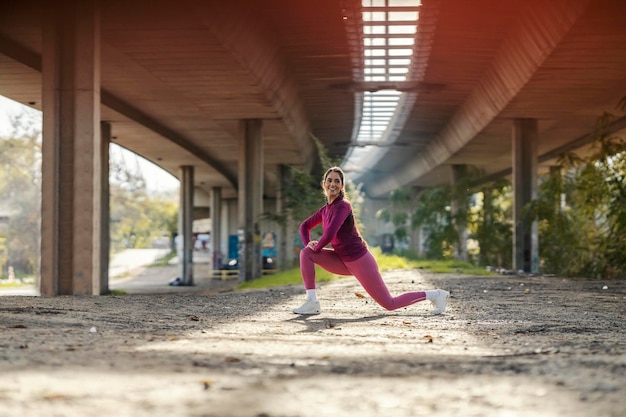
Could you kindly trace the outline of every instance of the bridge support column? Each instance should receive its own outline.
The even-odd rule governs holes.
[[[285,270],[288,264],[288,259],[292,259],[290,255],[293,250],[293,242],[290,246],[289,243],[294,241],[288,238],[288,219],[285,219],[284,223],[280,225],[279,231],[277,234],[277,262],[279,270]],[[286,165],[282,164],[278,166],[278,187],[276,199],[276,213],[279,215],[283,214],[285,199],[285,190],[288,184],[289,170]]]
[[[42,72],[43,143],[42,160],[41,274],[40,287],[43,296],[63,295],[96,295],[100,293],[102,247],[102,169],[100,125],[100,30],[98,3],[93,0],[61,2],[49,2],[43,15]]]
[[[222,241],[222,209],[221,211],[222,204],[221,187],[213,187],[211,195],[211,208],[210,212],[211,220],[211,243],[213,253],[212,256],[213,270],[221,269],[224,259],[221,251]]]
[[[539,268],[538,251],[538,223],[524,213],[523,207],[535,198],[537,190],[537,169],[538,161],[537,157],[538,125],[536,119],[516,119],[513,123],[512,143],[513,155],[513,190],[514,194],[513,211],[514,236],[513,249],[513,268],[517,271],[521,270],[527,273],[538,273]]]
[[[252,280],[262,276],[260,217],[262,212],[263,198],[263,152],[262,121],[257,119],[250,119],[240,121],[239,181],[238,197],[239,205],[239,227],[238,231],[239,241],[239,266],[240,270],[239,281],[243,282]]]
[[[468,261],[467,246],[467,206],[468,192],[463,184],[463,180],[467,178],[468,172],[467,165],[452,165],[452,182],[454,191],[452,195],[451,208],[454,223],[457,234],[457,243],[455,246],[455,259],[464,261]]]
[[[194,285],[193,278],[193,214],[194,192],[194,166],[181,166],[180,192],[179,209],[179,222],[178,226],[179,234],[179,260],[180,276],[182,285],[189,286]]]
[[[110,198],[109,175],[109,149],[111,137],[111,125],[107,122],[101,122],[100,126],[101,142],[101,153],[100,157],[101,161],[101,237],[101,262],[100,289],[100,294],[103,295],[110,293],[109,284],[110,236]]]

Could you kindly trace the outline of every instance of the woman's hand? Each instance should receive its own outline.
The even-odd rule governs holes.
[[[312,241],[310,241],[307,245],[308,248],[312,250],[317,245],[318,241],[316,240]]]

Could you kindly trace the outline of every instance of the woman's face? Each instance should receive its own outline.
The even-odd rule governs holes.
[[[340,195],[341,190],[343,190],[344,186],[342,182],[340,174],[336,172],[331,171],[325,179],[323,184],[326,195],[329,200],[333,200]]]

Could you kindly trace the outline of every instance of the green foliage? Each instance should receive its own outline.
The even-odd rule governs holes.
[[[512,254],[511,208],[511,187],[508,181],[499,181],[483,186],[483,206],[472,206],[474,182],[482,173],[468,166],[465,174],[455,185],[432,187],[421,192],[413,204],[411,196],[411,189],[407,187],[395,190],[390,194],[389,205],[376,214],[379,219],[393,223],[395,227],[394,236],[400,241],[408,238],[409,228],[414,229],[422,228],[425,233],[425,257],[429,259],[444,259],[453,258],[461,244],[461,230],[466,229],[471,233],[469,237],[478,240],[479,250],[473,260],[481,265],[510,266]],[[456,201],[457,207],[453,210],[452,201]]]
[[[512,264],[512,253],[513,247],[511,194],[512,188],[508,180],[500,180],[483,186],[482,193],[483,199],[481,209],[475,214],[472,226],[473,232],[471,236],[479,242],[478,265],[489,266],[510,268]]]
[[[454,185],[433,187],[424,191],[419,195],[413,215],[413,220],[412,224],[414,228],[423,228],[426,233],[425,250],[426,257],[433,259],[443,259],[458,256],[460,247],[466,243],[460,240],[465,236],[461,232],[470,226],[473,214],[470,209],[472,195],[470,191],[472,183],[480,173],[471,167],[466,167],[463,176],[456,181]]]
[[[286,231],[289,226],[294,228],[325,204],[326,200],[322,186],[322,181],[324,173],[328,168],[339,165],[339,161],[334,160],[328,156],[327,152],[319,140],[313,136],[318,149],[319,164],[313,164],[319,166],[310,173],[291,165],[285,166],[286,172],[283,179],[281,191],[283,199],[281,212],[277,213],[267,212],[263,214],[264,218],[274,222]],[[363,234],[363,226],[359,218],[360,209],[363,199],[363,195],[360,185],[356,187],[350,179],[346,177],[346,186],[345,190],[346,198],[351,202],[357,225]],[[321,228],[317,227],[310,235],[316,239],[321,233]]]
[[[448,186],[432,187],[424,191],[418,197],[414,213],[412,226],[415,228],[423,228],[426,233],[425,248],[425,257],[433,259],[444,259],[452,256],[453,252],[453,247],[458,238],[458,234],[455,228],[451,211],[450,203],[452,198],[452,188]]]
[[[112,289],[105,295],[114,296],[124,296],[129,294],[127,292],[123,290]]]
[[[322,174],[316,175],[310,174],[292,166],[287,166],[287,176],[284,180],[282,191],[283,199],[283,212],[275,214],[267,213],[264,216],[280,224],[286,224],[289,219],[296,221],[303,220],[325,203],[325,199],[320,184],[320,179]]]
[[[114,252],[129,248],[151,248],[154,241],[165,235],[172,239],[177,229],[178,206],[174,199],[161,196],[151,196],[144,190],[132,192],[111,186],[111,247]]]
[[[338,162],[329,157],[327,152],[319,139],[312,137],[318,149],[319,164],[313,164],[319,167],[312,172],[306,172],[291,165],[287,166],[287,176],[284,180],[282,191],[283,199],[283,212],[276,215],[266,214],[266,217],[271,219],[281,224],[285,224],[288,220],[299,222],[305,219],[326,203],[321,182],[325,170],[332,166],[338,165]]]
[[[423,260],[417,262],[417,268],[427,270],[432,273],[446,273],[487,276],[494,275],[494,273],[488,271],[484,268],[478,267],[469,262],[449,259],[450,260]]]
[[[7,224],[0,226],[0,237],[4,242],[0,247],[0,275],[6,274],[8,266],[13,266],[17,275],[30,275],[36,270],[39,254],[41,196],[41,149],[40,120],[35,112],[25,111],[11,120],[13,129],[8,137],[0,138],[0,213],[8,218]]]
[[[375,258],[379,266],[380,271],[385,271],[403,269],[423,269],[435,273],[452,273],[478,275],[494,275],[482,267],[478,267],[467,261],[463,261],[451,259],[419,259],[413,254],[400,255],[396,254],[383,254],[379,248],[373,248],[371,251]]]
[[[397,242],[407,242],[410,234],[411,220],[411,213],[412,191],[410,187],[402,187],[394,190],[390,193],[388,201],[388,206],[379,210],[376,214],[377,218],[386,222],[394,224],[394,237]]]
[[[268,275],[264,275],[263,277],[250,281],[239,284],[237,288],[240,289],[253,289],[266,288],[286,285],[299,284],[303,282],[298,268],[293,268],[287,270]],[[327,282],[337,278],[337,276],[323,269],[316,265],[316,282]]]
[[[564,175],[553,173],[540,186],[538,198],[528,205],[527,211],[539,221],[540,253],[542,272],[568,276],[582,276],[592,278],[613,278],[626,276],[626,182],[626,141],[622,138],[606,133],[606,127],[617,117],[607,113],[600,117],[595,129],[596,138],[593,144],[591,153],[585,157],[569,154],[560,157],[560,168]]]
[[[381,272],[393,270],[404,269],[413,269],[417,268],[417,261],[410,259],[406,257],[395,254],[383,254],[382,249],[378,247],[373,247],[375,248],[370,248],[370,251],[375,258]]]
[[[146,186],[146,183],[141,173],[130,169],[124,164],[112,157],[110,163],[110,212],[111,222],[110,226],[111,248],[114,253],[127,248],[151,248],[154,241],[165,235],[172,239],[177,230],[178,214],[178,205],[176,195],[150,193]]]
[[[0,276],[5,275],[9,265],[14,267],[16,276],[32,275],[37,271],[40,246],[41,193],[41,168],[42,150],[40,116],[38,112],[28,110],[24,111],[12,120],[13,131],[6,137],[0,138],[0,214],[8,219],[7,223],[0,226]],[[112,248],[117,251],[127,246],[123,243],[128,242],[130,247],[151,247],[153,240],[165,234],[172,236],[177,228],[177,209],[176,196],[158,195],[149,193],[141,176],[111,160],[111,208],[112,222],[111,226]]]

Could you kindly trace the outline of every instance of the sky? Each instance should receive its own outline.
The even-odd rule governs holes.
[[[147,184],[148,189],[159,191],[164,190],[171,190],[178,189],[179,185],[178,179],[154,164],[136,154],[116,145],[116,150],[112,146],[111,151],[114,156],[120,158],[124,158],[124,160],[129,167],[139,166],[143,174]],[[12,132],[10,120],[10,116],[16,116],[22,112],[27,107],[6,97],[0,95],[0,136],[8,135]]]

